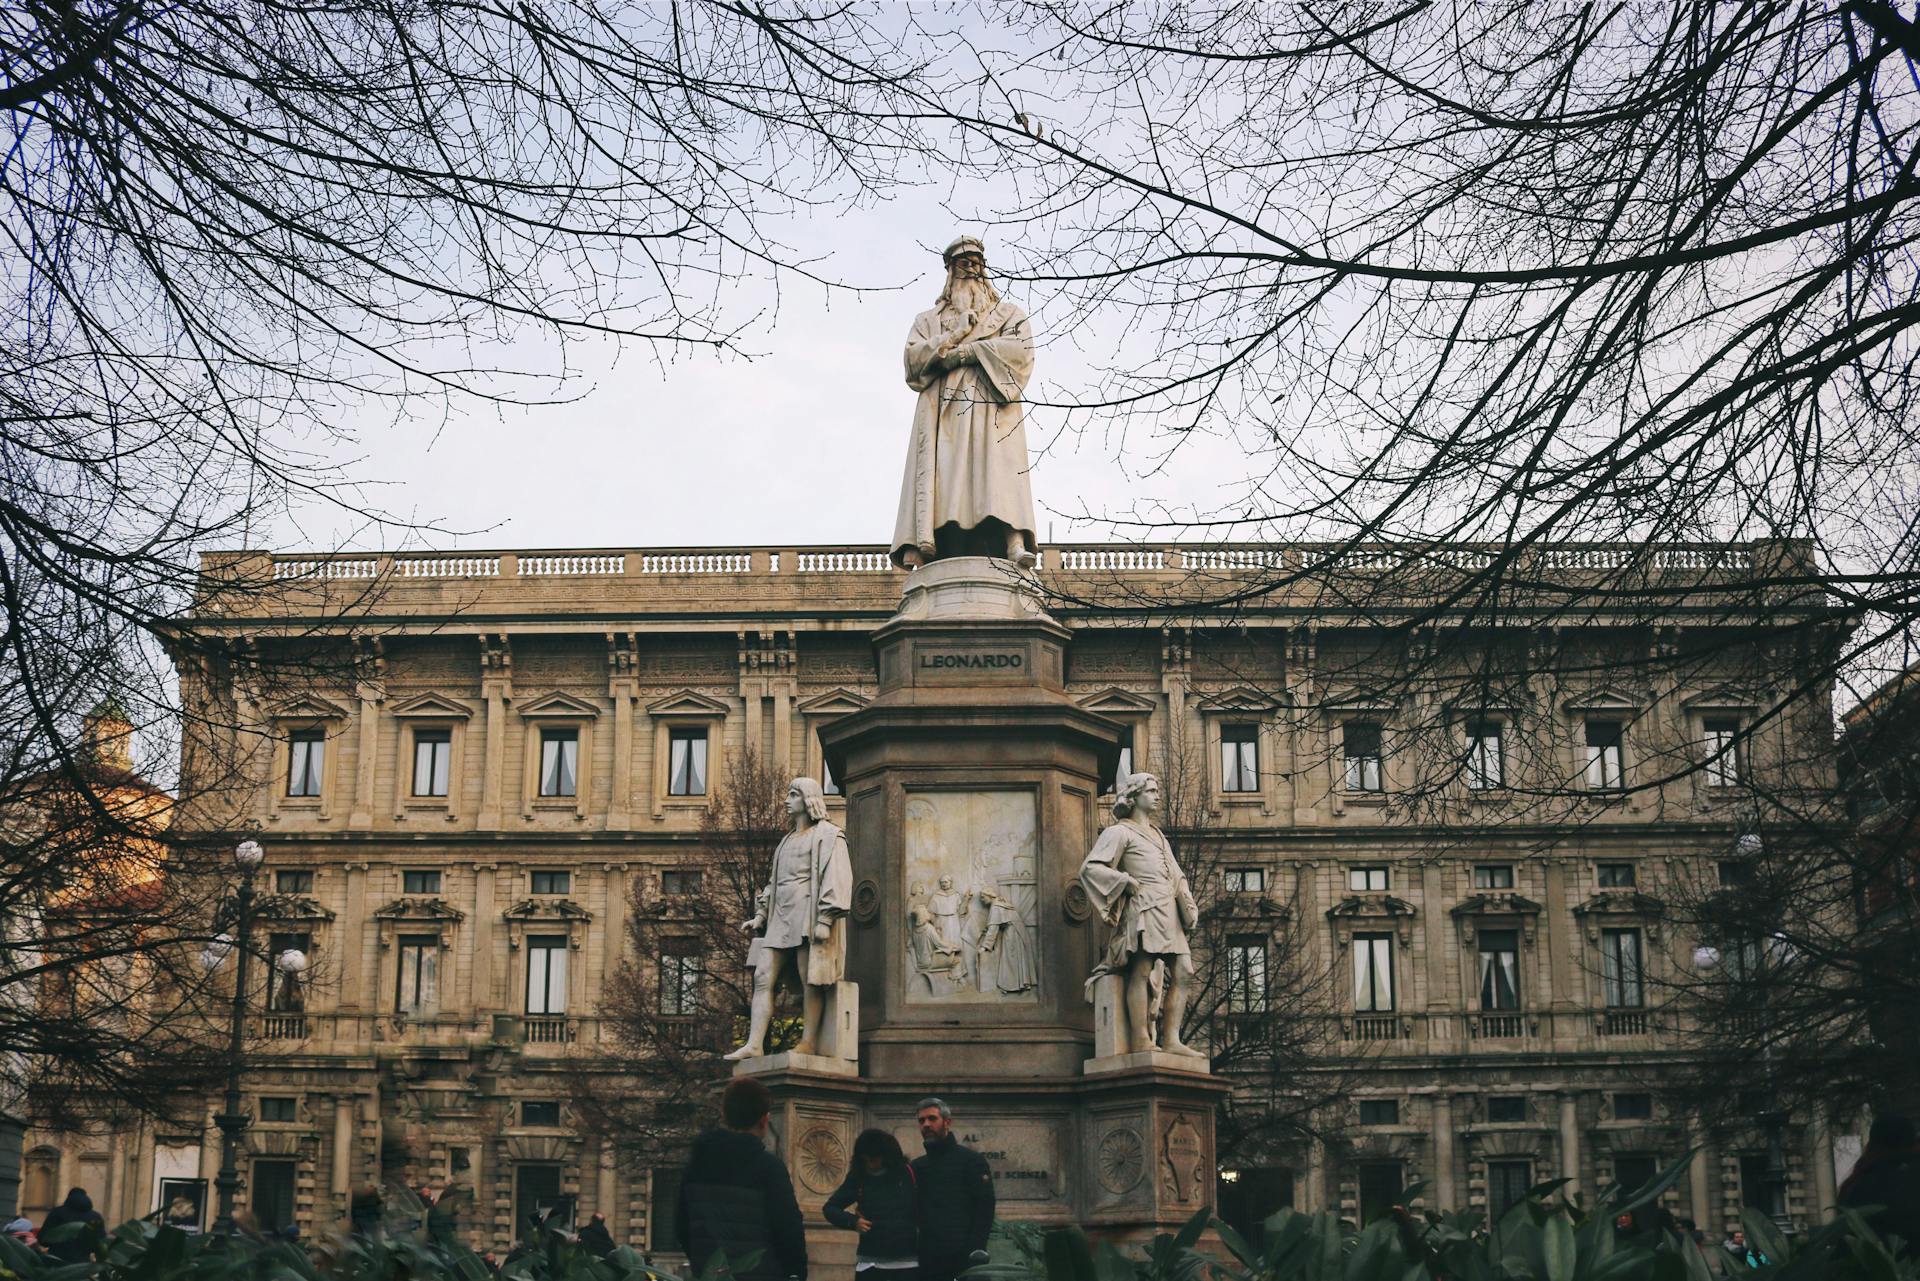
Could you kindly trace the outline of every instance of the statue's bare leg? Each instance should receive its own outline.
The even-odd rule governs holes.
[[[802,982],[803,1024],[802,1038],[793,1048],[793,1052],[810,1055],[817,1054],[817,1034],[824,1018],[825,1000],[825,987]]]
[[[1025,539],[1019,530],[1009,529],[1007,536],[1007,558],[1022,569],[1033,567],[1037,560],[1035,553],[1026,546]]]
[[[739,1061],[764,1055],[764,1040],[772,1015],[774,991],[779,974],[786,963],[786,949],[772,949],[756,971],[750,1002],[750,1023],[748,1036],[743,1046],[722,1057],[727,1061]]]
[[[1168,962],[1168,979],[1163,1004],[1163,1024],[1160,1040],[1161,1047],[1165,1052],[1196,1057],[1206,1057],[1202,1052],[1186,1045],[1179,1035],[1188,1003],[1187,976],[1177,957],[1169,957]]]
[[[1143,952],[1136,952],[1129,961],[1125,985],[1125,1002],[1128,1024],[1130,1052],[1146,1052],[1154,1049],[1150,1013],[1151,1004],[1150,981],[1155,957]]]

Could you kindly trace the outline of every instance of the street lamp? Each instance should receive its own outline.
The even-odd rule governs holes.
[[[250,956],[250,935],[253,922],[254,878],[265,856],[259,842],[246,838],[234,848],[233,859],[242,876],[233,902],[234,936],[219,934],[203,953],[202,960],[211,971],[223,964],[227,954],[237,948],[238,960],[230,1012],[227,1078],[223,1111],[214,1118],[222,1136],[222,1160],[215,1182],[218,1195],[218,1215],[211,1230],[217,1235],[230,1235],[234,1229],[235,1199],[240,1179],[238,1168],[240,1139],[250,1120],[242,1111],[241,1077],[244,1048],[244,1020]]]

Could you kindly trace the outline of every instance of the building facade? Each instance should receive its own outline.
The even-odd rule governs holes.
[[[1535,552],[1561,582],[1632,563],[1657,590],[1628,607],[1544,592],[1483,623],[1410,603],[1441,599],[1450,560],[1416,566],[1380,552],[1337,582],[1306,571],[1312,548],[1067,547],[1046,549],[1039,572],[1053,614],[1072,631],[1067,676],[1076,699],[1131,729],[1123,768],[1167,775],[1222,866],[1223,911],[1243,913],[1230,1011],[1258,1018],[1271,965],[1328,974],[1326,1018],[1351,1088],[1323,1109],[1324,1138],[1234,1152],[1219,1188],[1221,1209],[1246,1222],[1285,1204],[1366,1216],[1425,1181],[1425,1204],[1500,1210],[1536,1182],[1565,1175],[1587,1192],[1642,1180],[1698,1143],[1705,1149],[1666,1203],[1717,1232],[1750,1203],[1804,1225],[1833,1202],[1837,1117],[1796,1119],[1780,1184],[1754,1134],[1706,1133],[1662,1093],[1662,1074],[1686,1042],[1662,994],[1695,943],[1665,928],[1662,896],[1681,878],[1711,877],[1736,847],[1742,778],[1771,771],[1816,789],[1831,766],[1832,717],[1819,691],[1756,724],[1794,682],[1794,653],[1753,633],[1713,585],[1759,578],[1776,545]],[[224,804],[200,803],[199,827],[259,835],[277,904],[270,945],[314,958],[306,977],[276,980],[250,1024],[247,1200],[266,1222],[325,1230],[365,1182],[462,1183],[476,1194],[462,1227],[474,1245],[505,1245],[537,1206],[605,1214],[617,1240],[670,1252],[662,1208],[669,1182],[576,1121],[570,1081],[604,1042],[597,995],[622,958],[632,904],[700,865],[700,822],[730,755],[747,751],[827,781],[818,730],[874,694],[872,632],[897,608],[904,579],[878,548],[750,548],[417,555],[209,556],[198,622],[224,638],[234,659],[183,670],[183,689],[211,729],[185,760],[240,759],[247,785]],[[220,1149],[212,1124],[92,1136],[28,1135],[28,1176],[94,1184],[111,1217],[153,1212],[171,1180],[211,1180]],[[1262,913],[1287,920],[1291,954],[1267,956]],[[1814,607],[1754,599],[1745,609],[1814,618]]]

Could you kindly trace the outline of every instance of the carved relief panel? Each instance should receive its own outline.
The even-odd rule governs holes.
[[[907,801],[904,866],[907,889],[907,1002],[914,1003],[1035,1002],[1039,968],[1036,871],[1037,829],[1036,797],[1029,790],[915,791]]]

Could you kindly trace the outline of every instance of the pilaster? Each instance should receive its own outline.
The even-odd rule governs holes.
[[[505,634],[481,635],[481,691],[486,708],[483,795],[477,826],[482,831],[499,830],[504,811],[506,707],[513,694],[510,640]]]

